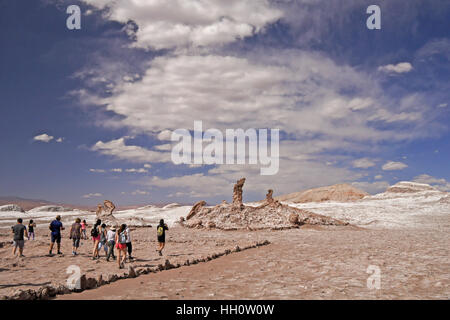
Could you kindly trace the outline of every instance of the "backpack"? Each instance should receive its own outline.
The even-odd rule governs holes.
[[[125,244],[127,242],[127,238],[125,232],[123,232],[119,234],[119,243],[121,244]]]
[[[92,230],[91,231],[91,236],[94,237],[98,237],[98,231],[97,226],[94,226]]]
[[[164,233],[164,227],[162,226],[158,226],[157,230],[157,234],[158,236],[162,236]]]

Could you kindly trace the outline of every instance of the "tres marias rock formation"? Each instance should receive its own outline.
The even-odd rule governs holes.
[[[292,228],[296,228],[303,224],[318,225],[347,225],[347,223],[328,217],[292,207],[282,204],[273,198],[273,190],[268,190],[264,203],[257,207],[243,205],[243,186],[245,182],[245,177],[236,182],[233,189],[233,202],[230,204],[223,202],[213,207],[206,207],[206,201],[197,202],[192,208],[182,225],[191,228],[215,228],[225,230],[235,230],[244,229],[251,230],[270,229],[275,230]]]

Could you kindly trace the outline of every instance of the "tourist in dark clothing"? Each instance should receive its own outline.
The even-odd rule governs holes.
[[[51,222],[49,228],[51,231],[51,242],[49,251],[49,255],[53,255],[52,254],[53,247],[55,242],[57,243],[57,254],[61,255],[63,253],[60,251],[61,241],[61,230],[65,229],[61,221],[61,217],[62,216],[58,215],[55,220]]]
[[[70,240],[71,238],[73,242],[73,246],[72,255],[77,255],[77,250],[79,247],[82,233],[81,230],[82,229],[81,220],[82,219],[78,218],[74,221],[76,222],[72,224],[70,232]]]
[[[160,256],[162,256],[162,250],[164,249],[165,245],[165,233],[166,229],[167,231],[169,230],[163,219],[161,219],[159,224],[157,228],[157,238],[159,246],[159,249],[156,250],[158,251]]]
[[[30,240],[31,236],[33,240],[35,240],[35,234],[36,222],[35,224],[33,220],[31,220],[29,221],[28,230],[28,240]]]
[[[24,243],[24,233],[28,238],[28,233],[25,226],[21,223],[24,221],[20,218],[19,218],[16,225],[12,227],[12,231],[14,235],[13,239],[14,241],[13,256],[16,256],[16,249],[19,248],[19,255],[20,257],[24,257],[23,253]]]

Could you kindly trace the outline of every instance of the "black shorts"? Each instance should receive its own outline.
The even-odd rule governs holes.
[[[51,236],[51,242],[54,243],[54,242],[61,243],[61,234],[55,235],[52,233]]]
[[[165,237],[159,237],[157,238],[158,242],[163,243],[165,243]]]

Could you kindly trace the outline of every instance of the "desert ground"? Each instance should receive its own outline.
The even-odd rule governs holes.
[[[416,185],[406,185],[407,191],[394,188],[385,193],[350,202],[327,201],[323,202],[293,203],[289,205],[349,222],[349,225],[302,225],[286,230],[224,230],[200,227],[188,228],[175,222],[181,216],[186,217],[191,207],[169,207],[164,214],[177,216],[172,218],[164,257],[157,256],[155,228],[147,226],[136,228],[133,232],[133,254],[135,261],[127,262],[126,267],[133,266],[132,270],[120,270],[114,261],[106,262],[104,256],[98,261],[90,260],[91,240],[83,241],[78,257],[71,256],[71,243],[65,230],[63,241],[63,256],[47,257],[49,237],[45,226],[38,225],[38,240],[26,242],[25,258],[11,257],[11,238],[6,227],[12,219],[5,216],[0,219],[0,287],[0,297],[17,297],[19,290],[37,289],[43,286],[57,287],[65,284],[70,274],[66,273],[69,265],[79,266],[86,278],[97,279],[102,286],[88,290],[56,295],[56,299],[285,299],[450,299],[450,293],[450,216],[448,194]],[[379,270],[379,287],[374,286],[374,270]],[[164,210],[152,208],[159,218]],[[129,277],[132,271],[138,273],[137,277]],[[144,208],[140,214],[145,218]]]

